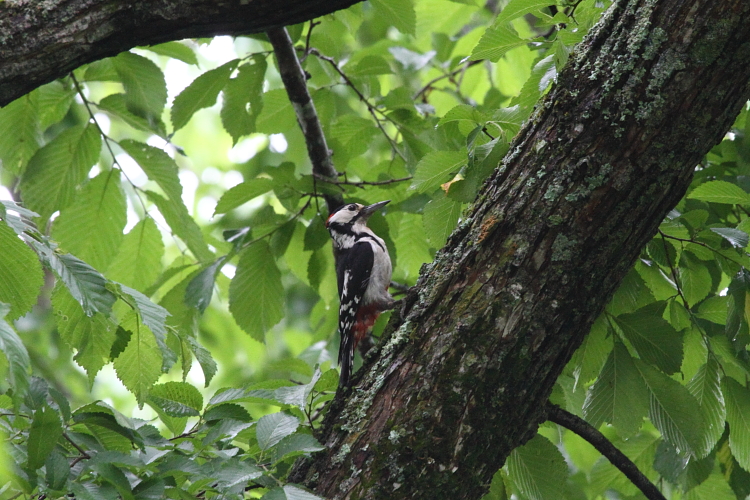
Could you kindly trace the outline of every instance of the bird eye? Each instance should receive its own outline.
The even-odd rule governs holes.
[[[353,204],[351,204],[348,208],[349,210],[354,211],[356,210],[356,206]]]

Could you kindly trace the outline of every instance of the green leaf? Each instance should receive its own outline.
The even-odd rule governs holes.
[[[687,492],[685,496],[685,500],[734,500],[738,497],[732,490],[725,477],[717,471],[696,487]]]
[[[196,111],[212,106],[216,103],[219,93],[226,85],[232,72],[239,65],[239,60],[235,59],[217,68],[207,71],[199,76],[178,95],[174,99],[171,111],[171,120],[175,132],[185,126]]]
[[[371,4],[377,15],[382,17],[387,23],[395,27],[404,34],[416,35],[416,14],[412,0],[371,0]]]
[[[13,230],[4,223],[0,223],[0,301],[10,304],[8,315],[9,319],[15,319],[30,311],[36,301],[44,282],[43,272],[38,257],[18,236]]]
[[[52,295],[52,305],[57,317],[57,326],[61,339],[73,349],[78,350],[74,360],[87,372],[90,384],[93,384],[95,376],[110,359],[111,352],[116,338],[116,326],[102,314],[95,314],[90,317],[85,314],[80,304],[73,297],[65,286],[58,285]]]
[[[524,445],[513,450],[508,458],[508,468],[509,476],[515,485],[525,497],[531,500],[555,500],[564,497],[564,488],[568,475],[568,468],[560,451],[546,438],[538,434]]]
[[[52,234],[62,248],[89,263],[96,269],[105,270],[118,252],[123,236],[123,230],[127,220],[125,196],[121,186],[119,170],[104,171],[87,183],[70,206],[62,210],[59,217],[54,222]]]
[[[431,193],[442,184],[448,182],[467,162],[466,152],[457,151],[433,151],[424,156],[417,165],[412,182],[411,188],[423,193]]]
[[[267,65],[266,59],[259,55],[252,58],[254,64],[244,64],[239,67],[237,76],[229,80],[223,90],[223,103],[221,111],[222,124],[227,132],[232,136],[233,144],[237,143],[240,137],[247,135],[255,131],[257,118],[263,107],[263,86]]]
[[[135,396],[139,406],[142,407],[148,395],[150,389],[162,373],[162,357],[154,335],[145,325],[137,324],[125,349],[114,361],[114,367],[118,378]]]
[[[442,195],[438,195],[438,198],[431,201],[425,206],[423,219],[424,229],[430,243],[434,248],[441,248],[446,242],[448,237],[455,228],[461,213],[462,208],[462,204]]]
[[[38,469],[43,466],[62,435],[63,429],[60,417],[56,411],[45,405],[40,409],[35,411],[29,430],[27,446],[28,454],[27,467],[32,470]]]
[[[46,472],[45,477],[47,484],[51,490],[60,490],[64,488],[70,475],[70,467],[67,458],[60,452],[55,449],[49,456],[45,463]]]
[[[698,312],[694,314],[697,317],[721,325],[725,325],[727,321],[728,303],[728,296],[712,296],[703,301],[698,308]]]
[[[634,360],[635,364],[649,390],[650,398],[649,418],[665,439],[670,442],[680,453],[689,453],[697,457],[703,452],[704,423],[701,413],[695,411],[698,405],[696,400],[686,387],[657,370],[639,360]]]
[[[310,382],[303,385],[297,385],[277,388],[274,392],[274,399],[282,403],[297,406],[300,410],[304,411],[307,405],[308,399],[315,385],[321,376],[321,371],[317,366]]]
[[[0,158],[4,170],[19,176],[24,170],[29,161],[39,148],[41,140],[38,119],[38,106],[34,93],[16,99],[6,106],[0,109]]]
[[[266,332],[283,318],[285,293],[281,281],[281,274],[266,242],[260,241],[255,243],[243,251],[237,266],[236,274],[230,285],[229,292],[229,309],[240,327],[256,339],[262,342]]]
[[[321,497],[305,490],[298,486],[290,484],[285,484],[283,487],[283,491],[286,497],[286,500],[326,500]]]
[[[607,360],[597,380],[589,390],[583,408],[584,417],[595,427],[599,427],[603,422],[610,422],[622,436],[627,437],[633,436],[640,428],[644,417],[648,410],[648,391],[625,346],[620,342],[615,342],[614,347]]]
[[[145,118],[153,123],[159,121],[167,99],[167,89],[163,73],[157,65],[147,58],[128,52],[123,52],[112,59],[113,65],[125,89],[125,99],[128,110],[134,114]]]
[[[54,81],[38,88],[38,111],[39,125],[42,130],[46,129],[51,125],[61,121],[67,114],[73,101],[75,95],[75,91],[69,88],[65,88],[60,81]]]
[[[14,396],[18,398],[25,393],[29,383],[30,360],[28,352],[21,339],[10,324],[4,319],[9,312],[9,308],[7,304],[0,303],[0,350],[4,354],[9,366],[7,373],[7,381],[14,392]]]
[[[740,384],[731,377],[723,377],[721,384],[722,392],[724,396],[726,405],[726,419],[729,426],[729,443],[732,453],[741,467],[747,471],[750,470],[750,390]]]
[[[274,186],[273,180],[266,178],[255,178],[239,184],[229,189],[222,195],[217,204],[213,215],[225,213],[255,198],[272,190]]]
[[[185,302],[188,306],[193,307],[199,310],[202,315],[210,303],[213,294],[216,278],[222,267],[226,261],[226,257],[221,257],[213,263],[203,269],[191,280],[186,289],[185,298]]]
[[[470,59],[473,60],[488,59],[493,62],[497,62],[502,57],[509,51],[514,48],[526,45],[530,41],[521,39],[510,25],[502,25],[492,28],[488,28],[472,52]]]
[[[705,298],[712,291],[712,281],[711,276],[705,264],[691,257],[687,254],[683,253],[678,270],[679,283],[681,287],[683,294],[688,303],[688,307],[691,307]]]
[[[489,119],[482,112],[475,107],[467,104],[459,104],[450,110],[442,117],[438,123],[439,126],[455,121],[468,121],[480,124],[484,123]]]
[[[687,388],[699,403],[704,423],[704,431],[701,446],[699,450],[699,456],[706,456],[714,447],[723,434],[726,415],[726,409],[723,395],[721,389],[721,375],[716,357],[710,356],[708,362],[700,367],[698,371],[688,383]]]
[[[198,416],[203,408],[203,398],[199,391],[192,385],[185,382],[176,382],[172,381],[161,384],[156,384],[150,389],[148,401],[156,406],[169,416],[176,417]]]
[[[142,322],[154,335],[156,341],[161,353],[163,365],[162,366],[162,371],[167,372],[177,359],[176,353],[167,345],[167,338],[166,322],[169,312],[163,307],[154,303],[146,296],[138,291],[121,284],[119,284],[119,289],[121,293],[130,297],[121,296],[134,310],[138,316],[135,328],[139,328],[138,324]]]
[[[325,449],[314,437],[308,434],[295,433],[285,437],[278,442],[274,449],[274,462],[280,461],[286,457],[321,451]]]
[[[164,254],[164,246],[161,234],[152,218],[148,217],[137,223],[123,239],[118,253],[108,268],[107,275],[110,279],[141,291],[145,291],[158,277],[162,267],[161,260]]]
[[[344,70],[348,76],[358,77],[391,74],[393,73],[389,63],[382,57],[375,55],[367,55],[357,61],[355,65],[347,64]]]
[[[167,42],[157,45],[143,47],[143,49],[148,50],[157,54],[180,60],[181,61],[191,65],[198,66],[198,62],[197,57],[193,49],[180,42]]]
[[[271,90],[263,94],[263,109],[257,117],[256,126],[257,132],[268,134],[283,133],[296,126],[296,116],[286,93],[284,89]]]
[[[587,384],[595,378],[600,372],[613,348],[613,343],[612,336],[607,321],[602,314],[592,326],[590,333],[586,336],[583,343],[575,352],[571,362],[575,367],[573,374],[576,386],[580,383]]]
[[[682,362],[683,352],[683,337],[670,324],[661,317],[662,307],[655,307],[651,304],[631,314],[625,314],[614,319],[616,323],[628,340],[633,346],[641,359],[658,367],[668,375],[679,371]]]
[[[709,229],[717,234],[718,234],[728,241],[731,245],[737,248],[745,248],[750,242],[750,236],[745,232],[738,229],[726,227],[714,227]]]
[[[497,25],[508,22],[521,16],[534,12],[551,5],[555,5],[554,0],[511,0],[502,10],[495,20],[495,24]]]
[[[90,169],[98,160],[102,142],[95,125],[89,124],[85,126],[77,126],[66,129],[41,149],[31,158],[21,183],[21,190],[27,207],[39,213],[42,220],[46,220],[53,212],[63,209],[71,204],[75,199],[77,186],[85,180]]]
[[[114,294],[106,288],[107,281],[100,273],[84,262],[70,254],[59,254],[52,248],[44,244],[34,241],[33,245],[40,257],[59,277],[75,299],[80,303],[88,317],[98,312],[108,314],[116,298]]]
[[[181,200],[173,202],[164,198],[157,193],[150,191],[146,191],[147,198],[155,204],[175,235],[179,236],[185,243],[197,259],[202,262],[212,261],[215,257],[206,244],[200,228],[193,218],[189,214],[187,209]]]
[[[287,436],[293,433],[299,427],[299,420],[295,417],[282,412],[278,412],[263,416],[258,421],[256,435],[258,443],[262,451],[270,448]]]
[[[101,100],[98,105],[100,109],[106,111],[115,117],[120,119],[135,129],[147,132],[154,132],[163,137],[166,137],[166,132],[164,124],[160,118],[154,117],[150,120],[148,120],[131,112],[127,107],[126,96],[120,92],[115,94],[111,94]]]
[[[725,181],[715,180],[701,184],[688,194],[686,198],[690,198],[713,203],[736,204],[750,204],[750,195],[737,185]]]

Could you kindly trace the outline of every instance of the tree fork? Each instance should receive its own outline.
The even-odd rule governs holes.
[[[510,146],[510,150],[433,263],[426,266],[400,317],[393,319],[375,355],[368,358],[346,400],[336,399],[326,418],[323,439],[328,450],[297,466],[290,479],[307,485],[326,498],[437,498],[476,499],[485,493],[492,477],[513,449],[527,441],[546,418],[546,403],[556,379],[667,212],[681,199],[690,183],[695,165],[722,137],[750,95],[750,5],[743,0],[621,0],[612,7],[571,56],[556,83]]]

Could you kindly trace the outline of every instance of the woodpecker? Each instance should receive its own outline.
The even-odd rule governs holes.
[[[367,206],[355,203],[346,204],[331,213],[326,222],[326,226],[332,238],[340,302],[338,325],[341,339],[338,362],[341,369],[340,383],[344,388],[349,385],[356,346],[370,331],[375,321],[381,312],[392,308],[394,300],[388,291],[392,272],[392,264],[384,241],[366,226],[369,217],[391,201],[387,200]]]

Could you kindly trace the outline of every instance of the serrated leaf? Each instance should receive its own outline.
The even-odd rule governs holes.
[[[191,352],[201,367],[204,377],[204,387],[208,387],[218,370],[217,364],[211,356],[210,352],[207,350],[194,339],[191,337],[186,337],[185,340]]]
[[[602,368],[613,348],[613,341],[605,318],[602,314],[594,323],[589,334],[585,337],[584,341],[574,354],[571,362],[575,367],[573,374],[575,381],[575,388],[579,383],[586,384],[592,380],[600,373]]]
[[[128,390],[134,394],[139,406],[142,407],[148,395],[150,389],[162,373],[162,357],[154,335],[145,325],[138,325],[132,332],[131,338],[124,350],[114,361],[114,367],[118,378]]]
[[[67,459],[61,452],[54,450],[49,456],[45,464],[46,473],[45,477],[47,484],[51,490],[60,490],[64,488],[70,475],[70,467]]]
[[[724,432],[726,413],[724,398],[721,389],[721,375],[718,363],[714,357],[710,356],[708,362],[700,367],[698,371],[688,383],[687,388],[700,404],[700,411],[703,417],[704,427],[699,456],[706,456],[714,447]]]
[[[21,183],[21,190],[27,207],[39,213],[42,219],[46,220],[53,212],[63,209],[71,204],[75,200],[77,186],[84,181],[91,167],[97,162],[102,144],[100,135],[93,124],[72,127],[65,130],[33,155],[29,163]]]
[[[116,281],[140,291],[145,291],[158,277],[162,267],[161,262],[164,252],[164,246],[161,234],[152,218],[148,217],[137,223],[123,239],[118,252],[108,269],[107,275],[111,280]]]
[[[230,403],[226,403],[215,406],[207,410],[202,417],[207,422],[215,420],[233,419],[243,422],[250,422],[252,418],[246,409],[238,404]]]
[[[227,460],[216,473],[216,479],[219,485],[224,488],[230,488],[237,485],[245,485],[250,481],[263,475],[263,471],[259,468],[244,462]]]
[[[423,222],[425,233],[431,245],[436,248],[441,248],[445,243],[448,237],[455,228],[461,213],[462,204],[442,195],[438,195],[438,198],[431,201],[425,206],[423,218]]]
[[[583,408],[584,417],[595,427],[599,427],[603,422],[610,422],[622,436],[627,437],[633,436],[642,425],[643,418],[648,410],[648,392],[631,357],[624,345],[620,342],[615,342],[614,347],[603,367],[598,379],[589,390]]]
[[[371,0],[371,4],[377,15],[382,17],[386,22],[392,25],[405,34],[415,35],[416,29],[416,14],[412,0]]]
[[[73,296],[81,305],[86,315],[90,316],[98,312],[107,315],[116,299],[114,294],[106,288],[107,281],[100,273],[84,262],[70,254],[59,254],[52,248],[42,243],[34,241],[33,245],[41,259],[55,272]]]
[[[203,408],[203,398],[199,391],[192,385],[185,382],[175,382],[173,381],[154,385],[149,392],[149,401],[155,404],[168,415],[174,417],[198,416]]]
[[[143,48],[157,54],[180,60],[181,61],[191,65],[197,66],[198,62],[197,57],[193,49],[182,43],[178,42],[167,42],[161,44],[145,47]]]
[[[728,483],[726,478],[722,476],[718,471],[708,477],[704,482],[689,491],[685,495],[685,500],[735,500],[737,497]]]
[[[649,390],[650,396],[649,418],[665,439],[669,441],[680,453],[689,453],[698,457],[702,451],[702,441],[704,433],[704,424],[701,413],[695,411],[698,403],[686,387],[657,370],[639,360],[634,360],[635,364]]]
[[[670,324],[655,313],[661,312],[663,308],[655,308],[650,305],[631,314],[625,314],[615,318],[616,323],[633,346],[641,359],[658,367],[667,374],[675,373],[680,369],[683,355],[683,337]]]
[[[210,303],[213,294],[216,278],[226,260],[225,256],[220,258],[202,270],[191,280],[186,289],[185,296],[185,304],[199,310],[201,314],[203,313]]]
[[[235,59],[217,68],[207,71],[199,76],[178,95],[174,99],[171,110],[171,118],[174,132],[185,126],[196,111],[212,106],[216,103],[219,93],[226,85],[232,72],[239,64],[239,60]]]
[[[713,203],[736,204],[750,204],[750,195],[737,185],[721,180],[715,180],[701,184],[688,194],[686,198],[690,198]]]
[[[223,103],[221,111],[222,124],[227,132],[232,136],[233,144],[236,144],[240,137],[254,132],[256,127],[256,120],[263,107],[263,84],[267,66],[266,59],[259,55],[253,57],[254,64],[244,64],[239,67],[237,76],[229,80],[223,90]]]
[[[157,193],[150,191],[146,191],[147,198],[155,204],[175,235],[179,236],[185,243],[197,259],[202,262],[212,261],[215,257],[206,244],[199,226],[189,214],[182,200],[174,201],[168,200]]]
[[[300,487],[294,485],[288,484],[283,485],[283,491],[286,497],[286,500],[326,500],[321,497],[305,490]]]
[[[564,496],[564,486],[568,476],[568,469],[564,459],[559,450],[546,438],[538,434],[524,445],[513,450],[508,458],[508,472],[513,483],[525,497],[531,500],[556,500]]]
[[[121,184],[119,171],[113,170],[100,174],[85,185],[71,205],[61,211],[60,215],[54,222],[52,234],[63,249],[75,255],[99,270],[105,270],[118,252],[123,236],[123,232],[127,219],[127,207],[124,193]]]
[[[714,227],[709,229],[715,233],[720,235],[732,245],[737,248],[745,248],[750,242],[750,236],[745,232],[738,229],[726,227]]]
[[[72,296],[65,286],[58,285],[52,295],[52,305],[57,317],[57,326],[61,339],[73,349],[77,350],[74,360],[87,372],[89,383],[93,384],[95,376],[104,365],[109,362],[113,345],[116,339],[116,326],[101,314],[95,314],[90,317],[85,314],[80,304]]]
[[[163,307],[152,302],[148,297],[134,289],[121,284],[118,285],[119,289],[121,293],[127,295],[128,297],[121,296],[134,310],[137,314],[137,323],[143,323],[153,334],[160,350],[163,363],[162,370],[166,372],[177,359],[177,355],[167,344],[167,338],[166,322],[169,312]],[[135,329],[139,328],[136,324]]]
[[[551,0],[511,0],[502,10],[495,20],[495,24],[500,24],[508,22],[519,17],[539,10],[554,4]]]
[[[4,169],[16,175],[21,175],[29,161],[39,148],[41,136],[38,121],[38,103],[33,92],[15,100],[6,106],[0,109],[0,158]]]
[[[300,410],[304,411],[306,407],[309,396],[318,380],[320,379],[321,375],[320,369],[317,366],[310,382],[306,384],[283,387],[278,388],[274,392],[274,399],[281,403],[297,406]]]
[[[457,151],[433,151],[424,156],[417,165],[412,182],[411,188],[423,193],[431,193],[442,184],[447,181],[467,163],[467,158],[465,152]]]
[[[99,102],[98,107],[103,110],[122,120],[135,129],[150,132],[154,132],[163,137],[167,136],[164,123],[155,116],[148,120],[131,112],[127,107],[126,96],[122,93],[115,93],[107,96]]]
[[[125,99],[128,110],[135,114],[153,122],[159,120],[167,99],[167,90],[164,76],[160,68],[149,59],[129,52],[123,52],[111,59],[114,67],[125,89]]]
[[[514,48],[526,45],[530,41],[520,38],[510,25],[502,25],[487,29],[473,50],[470,59],[473,60],[488,59],[493,62],[496,62],[508,52]]]
[[[460,104],[449,110],[441,119],[438,123],[438,125],[443,125],[455,121],[460,121],[462,120],[474,122],[478,124],[481,124],[487,121],[488,117],[475,107],[467,104]]]
[[[7,382],[13,390],[16,397],[19,397],[25,393],[29,383],[30,358],[28,352],[21,339],[8,322],[4,319],[8,314],[10,309],[8,305],[0,302],[0,350],[4,354],[8,364],[7,375]]]
[[[313,436],[308,434],[295,433],[285,437],[278,442],[274,449],[274,461],[278,461],[288,456],[296,456],[300,454],[317,452],[326,449]]]
[[[27,446],[28,453],[27,466],[29,469],[34,470],[43,466],[62,435],[63,430],[61,421],[57,412],[53,409],[45,405],[40,409],[34,412],[34,414],[29,431]]]
[[[701,303],[695,316],[720,325],[725,325],[727,321],[728,303],[729,296],[720,296],[716,295],[708,298]]]
[[[263,416],[259,419],[257,424],[256,435],[259,447],[263,450],[267,450],[279,442],[280,440],[296,431],[299,425],[299,420],[293,416],[282,412],[278,412]]]
[[[38,88],[38,113],[39,125],[42,130],[46,129],[51,125],[56,123],[62,120],[68,112],[75,96],[75,91],[69,88],[65,88],[60,81],[54,81]]]
[[[0,302],[8,303],[10,307],[8,314],[8,319],[16,319],[29,311],[36,302],[44,281],[43,272],[38,257],[18,236],[13,230],[4,223],[0,222]]]
[[[271,90],[263,94],[263,109],[257,117],[256,124],[256,130],[261,133],[270,134],[281,133],[286,132],[296,125],[296,116],[286,93],[285,89]]]
[[[724,396],[726,405],[726,419],[729,426],[729,443],[732,453],[741,467],[747,471],[750,471],[750,390],[740,384],[731,377],[724,376],[721,383],[722,392]]]
[[[711,292],[712,286],[712,281],[710,273],[704,263],[688,256],[683,253],[678,270],[679,283],[683,294],[688,303],[688,307],[691,307],[705,298]]]
[[[255,243],[242,252],[237,267],[236,273],[230,285],[229,294],[229,309],[240,327],[256,339],[262,342],[266,332],[282,319],[285,295],[281,280],[281,274],[266,242],[260,241]]]
[[[256,178],[241,183],[229,189],[222,195],[217,204],[213,215],[225,213],[255,198],[272,190],[274,186],[273,180],[266,178]]]

